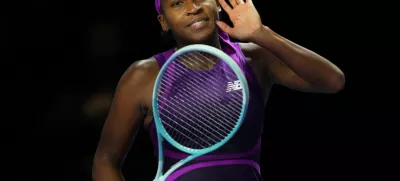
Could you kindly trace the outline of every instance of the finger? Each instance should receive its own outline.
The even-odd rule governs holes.
[[[244,1],[242,0],[236,0],[236,3],[239,4],[237,5],[244,4]]]
[[[221,30],[229,34],[230,35],[232,34],[233,30],[233,28],[232,28],[228,25],[225,23],[221,21],[217,21],[216,23],[220,28]]]
[[[252,0],[246,0],[246,3],[253,4]]]
[[[229,0],[230,4],[232,7],[233,8],[234,8],[238,5],[236,1],[237,0]]]
[[[225,0],[219,0],[219,3],[224,10],[225,11],[229,14],[229,13],[232,9],[226,2]]]

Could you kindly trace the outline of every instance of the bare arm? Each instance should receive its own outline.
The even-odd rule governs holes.
[[[137,132],[143,123],[144,119],[144,116],[141,112],[140,108],[143,95],[142,94],[141,87],[148,82],[148,71],[140,61],[131,65],[121,78],[116,90],[112,104],[106,121],[104,125],[103,130],[94,159],[92,175],[94,181],[123,181],[124,179],[121,173],[121,166],[133,140]]]
[[[272,40],[260,38],[259,42],[255,43],[240,43],[241,47],[245,55],[250,57],[264,65],[265,68],[261,71],[272,76],[271,78],[274,83],[280,84],[289,88],[305,92],[330,93],[335,93],[343,88],[344,84],[344,76],[342,71],[336,66],[325,58],[290,41],[276,34],[272,36],[260,35],[260,37],[276,37]]]

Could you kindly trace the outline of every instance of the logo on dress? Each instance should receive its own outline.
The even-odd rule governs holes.
[[[236,80],[236,81],[231,82],[233,81],[228,82],[226,92],[229,92],[238,90],[242,89],[242,86],[240,80]]]

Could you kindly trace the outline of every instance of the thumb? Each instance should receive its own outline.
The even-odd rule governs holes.
[[[232,28],[228,25],[225,23],[221,21],[217,21],[216,23],[222,31],[226,32],[227,33],[232,36],[233,30],[233,28]]]

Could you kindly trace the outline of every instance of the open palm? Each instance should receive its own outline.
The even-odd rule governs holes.
[[[246,0],[246,2],[243,0],[229,0],[231,6],[229,6],[225,0],[218,0],[221,6],[227,13],[234,27],[231,27],[224,22],[218,21],[217,24],[223,31],[227,33],[231,36],[239,40],[244,41],[248,41],[254,33],[262,27],[262,23],[259,15],[252,1],[253,0]]]

